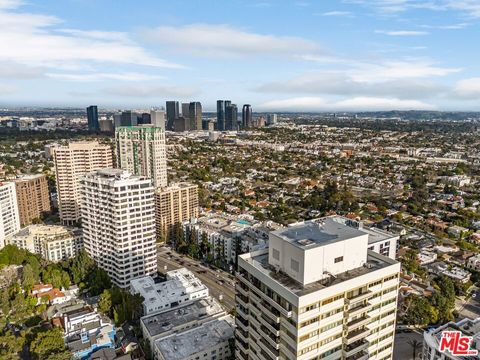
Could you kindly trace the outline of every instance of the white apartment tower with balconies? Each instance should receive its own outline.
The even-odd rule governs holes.
[[[117,169],[102,169],[84,176],[81,181],[81,207],[84,247],[88,254],[95,260],[99,267],[105,270],[117,286],[124,288],[128,287],[132,279],[149,275],[157,275],[155,223],[154,189],[149,179],[131,174],[125,170]]]
[[[5,182],[7,183],[0,182],[0,249],[4,247],[8,239],[15,233],[20,229],[20,222],[19,211],[17,201],[16,187],[14,182]]]
[[[155,187],[163,187],[167,186],[167,173],[166,152],[165,133],[164,129],[150,125],[145,125],[141,126],[121,127],[116,129],[115,135],[116,143],[117,166],[134,174],[143,176],[151,179]]]
[[[339,359],[354,360],[386,360],[392,358],[400,266],[397,261],[369,250],[369,236],[367,232],[351,227],[334,218],[326,218],[318,221],[305,222],[283,229],[271,232],[269,238],[269,248],[239,256],[236,291],[236,359],[329,360]]]

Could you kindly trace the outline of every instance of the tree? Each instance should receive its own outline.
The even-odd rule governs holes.
[[[70,262],[69,267],[73,280],[75,284],[79,284],[86,281],[88,274],[94,269],[95,265],[94,260],[89,257],[85,250],[81,250]]]
[[[104,290],[100,296],[98,304],[98,310],[103,313],[107,315],[110,315],[112,307],[112,298],[111,294],[109,290]]]
[[[455,307],[455,287],[452,280],[447,277],[442,275],[434,279],[434,286],[437,291],[431,296],[430,301],[433,306],[439,311],[439,317],[442,322],[446,322],[453,319],[453,315],[452,313]]]
[[[23,268],[22,277],[22,284],[23,288],[27,291],[31,289],[33,286],[38,280],[38,274],[35,273],[32,266],[30,264],[26,264]]]
[[[14,335],[11,331],[7,331],[2,335],[0,337],[0,358],[4,359],[6,356],[10,355],[14,358],[18,358],[17,354],[21,351],[23,346],[25,342],[24,334],[23,333],[18,337]]]
[[[100,294],[106,289],[111,288],[112,284],[109,276],[106,271],[100,268],[95,267],[93,271],[89,274],[87,280],[87,285],[91,296],[95,296]]]
[[[424,298],[416,296],[410,296],[406,301],[406,309],[405,314],[403,320],[406,324],[410,325],[414,325],[425,326],[437,322],[438,318],[438,310],[435,308]]]
[[[59,328],[54,328],[43,332],[39,332],[33,340],[30,346],[30,351],[34,359],[42,360],[47,359],[53,359],[57,360],[59,355],[66,352],[63,336],[63,331]]]

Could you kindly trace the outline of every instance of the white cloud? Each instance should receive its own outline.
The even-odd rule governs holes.
[[[83,31],[70,29],[56,30],[57,26],[62,23],[61,19],[52,16],[32,14],[11,9],[21,4],[17,1],[0,0],[0,58],[1,62],[12,62],[29,66],[44,67],[77,67],[87,63],[134,64],[170,68],[181,68],[181,66],[156,57],[129,39],[127,34],[116,32]]]
[[[351,12],[347,11],[328,11],[330,12],[325,12],[319,15],[325,16],[338,17],[351,17],[353,14]]]
[[[110,95],[134,98],[145,98],[158,97],[162,98],[173,97],[187,98],[199,94],[199,90],[195,88],[191,87],[181,87],[173,85],[153,86],[148,86],[144,85],[140,86],[129,86],[121,85],[123,86],[107,88],[103,90],[103,93]]]
[[[383,96],[391,96],[402,99],[423,98],[428,98],[439,94],[445,91],[444,87],[429,81],[420,81],[413,79],[400,79],[383,81],[379,78],[377,82],[364,82],[356,80],[351,77],[345,72],[312,72],[284,81],[280,81],[264,84],[255,90],[259,92],[297,94],[334,95]]]
[[[13,86],[8,85],[4,85],[0,84],[0,95],[8,95],[13,93],[17,91],[17,88]]]
[[[299,37],[268,35],[255,33],[240,29],[227,25],[194,24],[183,26],[161,26],[156,28],[144,29],[141,33],[146,39],[154,43],[167,44],[182,52],[192,53],[199,56],[237,56],[242,57],[260,55],[287,55],[294,56],[300,53],[307,53],[316,52],[320,49],[315,42]]]
[[[355,65],[356,68],[350,71],[352,78],[358,81],[371,82],[376,82],[380,80],[389,80],[415,78],[423,78],[435,76],[444,76],[462,71],[460,68],[453,68],[441,67],[436,65],[430,61],[421,59],[415,60],[401,60],[385,61],[379,64],[365,63],[359,63]]]
[[[345,3],[358,4],[374,8],[381,13],[399,13],[407,11],[411,9],[422,9],[434,11],[445,11],[452,10],[464,13],[471,17],[476,18],[480,18],[480,2],[477,0],[343,0]]]
[[[369,111],[392,110],[410,110],[415,109],[420,110],[435,109],[432,105],[422,102],[414,100],[402,100],[394,98],[370,97],[357,97],[336,101],[329,101],[321,97],[297,97],[285,99],[268,101],[256,107],[263,110],[288,111]]]
[[[69,81],[88,82],[95,82],[107,80],[130,81],[148,81],[152,80],[161,79],[165,77],[139,73],[129,72],[118,72],[116,73],[87,73],[83,74],[63,73],[46,73],[46,76],[57,79]],[[1,77],[1,71],[0,74]]]
[[[424,36],[429,34],[428,32],[424,31],[418,31],[402,30],[390,31],[378,30],[374,33],[382,34],[390,36]]]
[[[0,0],[0,9],[13,9],[17,8],[22,5],[23,1],[21,0]]]
[[[38,67],[31,67],[9,62],[0,63],[0,78],[7,79],[28,79],[39,78],[44,76],[44,68]]]
[[[480,99],[480,77],[475,78],[471,78],[462,80],[456,83],[453,92],[457,97],[468,99]]]

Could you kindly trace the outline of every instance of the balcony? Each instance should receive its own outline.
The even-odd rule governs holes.
[[[369,347],[369,343],[366,339],[362,339],[350,344],[346,346],[344,352],[345,350],[345,357],[349,357],[354,355],[363,350],[365,350]]]
[[[347,298],[346,300],[348,304],[354,303],[355,302],[364,300],[368,298],[372,295],[372,291],[368,290],[356,295],[351,298]]]
[[[235,289],[238,292],[243,295],[248,297],[249,296],[249,292],[243,288],[242,287],[240,284],[236,284]]]
[[[347,323],[347,325],[346,325],[349,332],[350,332],[364,325],[367,325],[371,320],[371,319],[368,315],[364,314],[362,317],[355,319]]]
[[[354,355],[347,357],[346,356],[346,360],[365,360],[369,358],[369,354],[364,351],[361,351]]]
[[[365,302],[358,305],[356,305],[348,310],[348,315],[351,317],[353,317],[369,311],[372,307],[372,306],[369,302]]]
[[[349,345],[355,342],[364,338],[369,335],[370,331],[370,329],[366,328],[361,328],[352,332],[349,332],[346,338],[347,342],[346,340],[347,345]]]

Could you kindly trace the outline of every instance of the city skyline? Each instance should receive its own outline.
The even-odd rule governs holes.
[[[0,84],[1,106],[66,106],[85,107],[93,103],[101,107],[149,107],[173,99],[183,102],[200,101],[206,111],[214,111],[217,98],[232,98],[238,104],[251,104],[255,111],[368,111],[397,109],[440,110],[480,110],[480,83],[475,64],[478,52],[472,44],[480,15],[480,4],[474,1],[349,0],[320,3],[301,1],[234,1],[224,5],[221,10],[233,13],[249,12],[248,24],[239,16],[220,21],[213,1],[197,3],[191,1],[159,4],[147,0],[141,7],[129,2],[116,6],[110,1],[25,2],[18,0],[1,0],[0,5],[0,43],[3,50],[0,54]],[[193,10],[186,13],[185,6]]]

